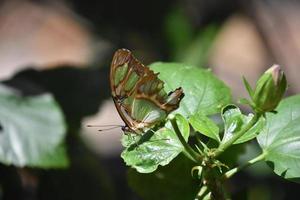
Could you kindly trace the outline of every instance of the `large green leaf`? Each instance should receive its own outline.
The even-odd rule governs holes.
[[[197,113],[189,118],[189,121],[193,128],[200,133],[217,141],[220,142],[219,131],[219,127],[209,118],[204,115]]]
[[[176,89],[174,88],[182,87],[184,92],[185,96],[181,102],[179,108],[175,112],[179,113],[186,117],[190,116],[199,112],[205,115],[209,115],[214,114],[219,112],[223,106],[229,103],[231,99],[231,94],[229,89],[222,81],[218,79],[212,74],[210,70],[206,70],[183,64],[177,63],[166,63],[158,62],[150,65],[150,68],[156,72],[160,73],[159,77],[165,82],[165,89],[168,91]]]
[[[147,200],[155,200],[159,199],[168,200],[173,200],[194,199],[197,193],[199,182],[191,177],[191,173],[190,171],[193,166],[193,163],[185,157],[181,155],[175,159],[167,166],[161,167],[153,173],[149,174],[143,174],[139,173],[134,170],[129,170],[128,177],[128,181],[130,186],[142,199]]]
[[[0,139],[0,162],[6,164],[10,164],[21,167],[25,166],[49,168],[52,167],[64,167],[68,165],[68,161],[63,143],[65,132],[65,125],[63,116],[60,109],[51,95],[47,94],[31,97],[24,97],[20,95],[15,91],[5,86],[0,85],[0,122],[1,126]]]
[[[133,133],[125,134],[123,135],[122,142],[123,146],[127,148],[122,152],[121,157],[123,158],[127,165],[134,167],[138,172],[143,173],[149,173],[155,171],[159,165],[163,166],[168,164],[172,160],[181,152],[185,149],[184,148],[177,137],[173,130],[165,127],[159,130],[154,133],[151,130],[141,136],[139,135],[133,135]],[[189,125],[187,121],[181,116],[178,113],[176,116],[176,120],[183,136],[187,141],[189,134]]]
[[[278,112],[277,114],[269,113],[266,116],[267,122],[261,134],[257,138],[260,145],[266,155],[265,160],[269,162],[267,162],[273,169],[275,173],[287,179],[291,179],[295,180],[300,178],[300,112],[300,95],[290,97],[283,100],[279,105],[276,110]]]
[[[249,123],[253,116],[253,114],[249,114],[248,116],[242,114],[239,108],[234,105],[229,105],[225,107],[224,107],[222,111],[222,116],[224,123],[225,127],[224,134],[222,141],[222,144],[226,142]],[[249,130],[233,143],[236,144],[243,143],[252,139],[256,137],[259,132],[263,129],[264,123],[264,118],[260,118],[258,122]]]

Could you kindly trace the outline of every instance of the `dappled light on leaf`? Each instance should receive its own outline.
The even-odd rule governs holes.
[[[181,152],[182,152],[184,148],[177,137],[173,130],[168,128],[164,127],[153,133],[151,130],[141,136],[130,133],[123,135],[122,140],[123,146],[127,148],[122,152],[121,157],[123,158],[127,165],[131,166],[141,173],[149,173],[155,171],[159,165],[163,166],[168,164],[172,160]],[[186,120],[180,115],[176,115],[178,123],[179,129],[182,130],[183,137],[187,140],[189,132],[189,126]]]
[[[239,108],[234,105],[229,105],[222,109],[222,116],[224,123],[225,128],[223,137],[222,142],[223,143],[227,142],[234,134],[238,132],[244,127],[248,124],[253,117],[253,114],[245,115],[242,114]],[[254,126],[238,139],[233,144],[237,144],[246,142],[256,137],[262,129],[264,124],[264,118],[260,118],[260,119]]]

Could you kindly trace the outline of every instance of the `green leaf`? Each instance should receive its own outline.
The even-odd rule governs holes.
[[[239,108],[234,105],[229,105],[225,107],[224,107],[222,111],[222,116],[224,123],[225,127],[224,134],[222,141],[222,143],[224,143],[228,141],[234,134],[238,132],[245,126],[249,123],[253,116],[253,114],[249,114],[248,116],[242,114]],[[260,118],[258,122],[249,130],[242,136],[237,140],[233,143],[236,144],[243,143],[248,141],[256,137],[257,135],[262,129],[264,125],[264,118]]]
[[[9,165],[11,164],[20,167],[28,166],[33,167],[49,168],[58,167],[66,167],[68,164],[68,160],[65,149],[63,144],[66,130],[64,119],[60,109],[51,94],[47,94],[31,97],[24,97],[20,95],[14,90],[0,84],[0,122],[2,129],[0,133],[0,162]]]
[[[248,82],[245,77],[243,77],[243,81],[244,85],[247,90],[249,95],[251,98],[252,99],[254,92],[251,86]]]
[[[194,115],[192,115],[189,119],[189,121],[192,126],[194,129],[195,130],[206,136],[211,138],[219,142],[220,142],[219,131],[219,127],[209,118],[204,115],[198,113]]]
[[[185,149],[184,148],[181,143],[172,129],[164,127],[154,133],[151,130],[141,136],[141,135],[124,134],[122,138],[122,145],[127,148],[122,152],[121,156],[124,160],[128,166],[135,168],[138,172],[143,173],[150,173],[156,170],[159,165],[163,166],[168,164],[172,160],[181,152]],[[189,125],[185,118],[178,114],[175,116],[179,127],[184,137],[187,141],[189,134]]]
[[[290,97],[283,100],[279,105],[276,110],[278,114],[269,113],[268,112],[266,116],[267,122],[261,134],[257,138],[260,146],[266,154],[265,159],[272,168],[275,173],[287,179],[291,179],[295,180],[300,178],[300,172],[299,168],[300,164],[300,95]]]
[[[175,115],[175,116],[177,124],[178,124],[179,129],[183,136],[186,141],[188,140],[189,135],[190,131],[190,127],[188,122],[182,115],[178,114]],[[169,122],[168,121],[167,126],[171,123]],[[173,128],[172,126],[172,129],[174,132]]]
[[[228,104],[231,100],[231,96],[230,89],[220,80],[213,75],[211,71],[198,68],[188,65],[177,63],[166,63],[158,62],[150,65],[151,69],[155,71],[160,73],[159,78],[165,82],[165,89],[168,91],[176,89],[174,88],[182,87],[185,95],[180,104],[180,107],[174,112],[179,113],[186,117],[188,117],[200,112],[204,115],[211,115],[219,112],[224,105]]]
[[[161,167],[153,173],[149,174],[141,174],[133,170],[129,170],[128,177],[128,181],[129,185],[142,199],[147,200],[159,199],[170,200],[195,199],[198,189],[199,181],[191,177],[191,169],[193,166],[192,162],[182,155],[180,155],[175,159],[167,166]]]

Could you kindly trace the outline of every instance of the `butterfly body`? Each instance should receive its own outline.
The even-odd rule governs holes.
[[[129,50],[123,49],[118,49],[114,55],[111,66],[110,73],[110,80],[112,95],[115,105],[119,114],[126,125],[122,130],[126,132],[131,132],[139,134],[145,132],[165,119],[169,113],[178,108],[180,102],[184,95],[182,88],[178,88],[168,94],[164,90],[164,82],[158,78],[158,73],[155,73],[136,59]]]

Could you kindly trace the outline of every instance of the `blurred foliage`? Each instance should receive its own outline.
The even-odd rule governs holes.
[[[199,30],[195,29],[192,25],[187,16],[181,8],[174,9],[166,16],[164,29],[166,41],[168,42],[169,51],[171,55],[171,60],[174,62],[179,62],[200,67],[205,67],[209,55],[209,51],[218,32],[218,25],[208,25]]]
[[[226,164],[226,166],[231,167],[231,168],[237,166],[238,163],[239,165],[239,161],[240,157],[244,155],[246,151],[246,148],[247,144],[245,143],[241,143],[232,146],[225,151],[220,157],[220,161]]]
[[[245,163],[261,153],[261,150],[256,141],[252,141],[254,142],[247,143],[245,146],[244,152],[238,159],[238,163],[241,164]],[[245,169],[245,171],[255,177],[263,177],[261,178],[267,177],[271,175],[272,171],[267,165],[265,162],[259,162]]]
[[[59,107],[50,93],[32,97],[26,97],[19,95],[18,91],[0,84],[0,121],[1,125],[0,156],[0,161],[7,165],[11,164],[20,167],[28,166],[45,168],[62,167],[68,166],[68,158],[66,154],[66,150],[64,144],[64,140],[66,132],[65,122]]]
[[[25,177],[23,171],[19,172],[19,168],[13,167],[0,167],[0,177],[2,172],[7,174],[0,182],[3,189],[3,199],[22,199],[26,198],[33,199],[83,199],[90,193],[89,199],[99,199],[100,196],[106,199],[114,199],[118,198],[113,191],[113,184],[109,177],[98,156],[89,151],[82,142],[79,136],[79,130],[81,126],[81,119],[85,116],[93,114],[97,112],[101,103],[104,99],[109,97],[108,84],[108,68],[78,69],[71,66],[61,66],[55,69],[40,71],[29,69],[20,72],[10,79],[2,82],[11,87],[16,88],[19,92],[19,97],[10,98],[10,102],[15,108],[10,109],[10,115],[16,115],[21,118],[21,111],[26,107],[28,112],[26,112],[27,118],[21,121],[27,125],[20,127],[23,135],[22,138],[26,138],[33,142],[34,134],[48,133],[42,137],[37,137],[38,141],[38,145],[44,148],[50,148],[52,139],[55,135],[55,129],[63,130],[62,136],[66,135],[65,139],[67,155],[69,160],[69,167],[65,169],[54,169],[42,170],[42,168],[26,168],[26,174],[30,174]],[[56,103],[50,102],[55,100],[62,109],[67,126],[63,129],[58,125],[46,123],[46,119],[51,118],[51,113],[56,112]],[[30,126],[34,127],[35,132],[28,132]],[[19,194],[15,195],[15,189],[11,188],[19,188]],[[34,185],[29,184],[31,179],[36,180]],[[36,126],[34,119],[40,122]],[[58,115],[55,120],[62,119]],[[31,155],[39,155],[36,151]],[[24,176],[22,183],[20,175]],[[50,99],[49,92],[54,98]],[[13,120],[19,120],[15,116]],[[46,160],[38,160],[41,162]]]
[[[203,30],[199,31],[189,44],[185,47],[179,51],[179,52],[175,58],[176,61],[196,66],[205,68],[208,67],[207,64],[208,58],[210,54],[209,54],[215,38],[218,32],[218,27],[215,25],[209,25],[205,27],[204,26]]]
[[[164,27],[163,25],[164,29],[165,38],[168,43],[169,51],[170,51],[172,60],[174,60],[179,55],[183,52],[184,52],[186,47],[190,44],[194,36],[194,30],[192,24],[190,24],[188,17],[185,15],[183,9],[177,8],[173,8],[168,14],[165,18]]]

